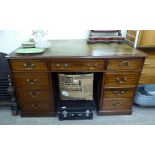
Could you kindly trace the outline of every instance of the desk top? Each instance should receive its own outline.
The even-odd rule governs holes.
[[[54,59],[57,58],[134,58],[143,58],[147,55],[139,50],[135,49],[124,43],[123,44],[113,43],[103,43],[89,44],[88,45],[86,40],[53,40],[51,41],[52,47],[50,48],[45,50],[45,52],[40,54],[17,54],[14,52],[11,53],[8,57],[8,59],[31,59],[54,58]]]

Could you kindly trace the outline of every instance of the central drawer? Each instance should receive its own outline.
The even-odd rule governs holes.
[[[19,73],[15,73],[17,74],[14,74],[15,79],[16,87],[23,88],[33,88],[37,89],[41,88],[43,89],[44,87],[47,88],[49,87],[49,78],[48,74],[29,74],[31,73],[27,74],[23,73],[24,74]]]
[[[116,60],[118,59],[111,59],[113,60],[108,60],[107,69],[110,70],[141,70],[143,65],[143,60],[141,59],[122,59]]]
[[[93,60],[81,60],[73,62],[74,61],[70,62],[69,60],[67,61],[52,61],[51,64],[51,70],[54,71],[88,71],[92,72],[91,71],[95,72],[102,71],[105,69],[104,61],[102,60],[95,60],[97,61]]]
[[[117,86],[118,87],[125,86],[130,85],[128,86],[133,86],[133,87],[137,85],[139,81],[139,79],[140,73],[119,73],[107,72],[105,75],[105,79],[104,83],[106,87],[109,86],[109,87],[113,87]]]
[[[102,109],[103,111],[107,110],[105,111],[118,111],[127,110],[131,110],[132,106],[132,99],[125,98],[123,99],[105,99],[103,100]]]

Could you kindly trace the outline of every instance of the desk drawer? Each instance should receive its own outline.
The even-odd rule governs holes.
[[[155,67],[155,59],[146,59],[144,65],[144,67]]]
[[[139,83],[140,84],[155,84],[155,76],[148,76],[144,77],[141,77]]]
[[[26,99],[38,101],[36,100],[51,100],[50,90],[28,90],[18,89],[17,92],[17,94],[21,100],[26,100]]]
[[[135,92],[135,88],[113,88],[111,89],[104,89],[104,98],[130,98],[131,97],[132,98],[133,97]]]
[[[104,80],[106,88],[107,86],[112,87],[119,86],[119,87],[123,86],[128,85],[136,86],[138,84],[139,80],[140,73],[111,73],[113,72],[109,73],[111,72],[105,74],[105,82]]]
[[[155,76],[155,71],[154,73],[155,70],[155,66],[154,68],[152,67],[153,68],[149,67],[151,68],[146,67],[144,69],[143,67],[142,74],[141,76],[144,77],[149,77],[147,76],[151,77],[149,76]]]
[[[132,60],[128,59],[127,60],[123,59],[120,59],[116,60],[108,60],[108,62],[107,69],[110,70],[141,70],[143,65],[143,60],[141,59],[136,59]]]
[[[37,60],[11,60],[11,66],[13,71],[46,71],[48,70],[47,65],[47,63],[43,61]]]
[[[132,99],[124,98],[126,99],[104,99],[103,101],[102,110],[105,111],[116,111],[127,110],[131,110],[132,106]]]
[[[51,70],[54,71],[91,71],[89,72],[93,71],[95,72],[96,71],[103,71],[105,69],[104,62],[103,60],[96,60],[98,61],[90,60],[89,61],[87,60],[83,61],[71,62],[68,61],[64,62],[66,61],[61,62],[63,61],[59,62],[58,61],[56,62],[51,62]]]
[[[43,112],[49,112],[53,111],[53,109],[51,101],[45,100],[40,101],[42,100],[37,101],[39,102],[33,101],[25,100],[20,103],[21,111],[23,112],[27,112],[31,113],[32,112],[36,113]]]
[[[42,87],[49,87],[49,78],[48,74],[35,74],[37,75],[33,74],[17,74],[17,73],[14,75],[15,79],[16,87],[21,88],[33,88],[38,89],[36,88],[40,89]]]

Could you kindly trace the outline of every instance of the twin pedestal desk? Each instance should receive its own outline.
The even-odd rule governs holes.
[[[87,44],[86,40],[60,40],[54,41],[53,39],[52,43],[52,47],[50,49],[46,49],[44,53],[38,54],[17,54],[14,52],[10,54],[7,58],[9,62],[12,74],[12,82],[15,88],[16,96],[21,116],[56,116],[58,99],[59,99],[58,77],[58,73],[94,73],[94,88],[93,92],[97,113],[99,115],[105,115],[132,114],[132,107],[134,99],[135,93],[136,88],[138,84],[146,55],[140,51],[133,48],[124,43],[124,44],[111,43],[107,44]]]

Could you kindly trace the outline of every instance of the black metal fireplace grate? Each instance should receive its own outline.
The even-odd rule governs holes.
[[[0,100],[9,99],[11,98],[11,96],[8,91],[9,85],[9,77],[10,73],[8,64],[5,58],[6,54],[4,53],[0,53]]]
[[[8,54],[2,53],[0,51],[0,107],[5,106],[10,106],[11,108],[12,113],[13,115],[17,115],[19,114],[19,110],[17,102],[16,103],[15,93],[14,89],[11,83],[10,75],[10,71],[8,63],[6,59],[6,55]]]
[[[6,99],[11,98],[11,95],[9,94],[8,93],[9,82],[8,78],[0,78],[0,99]]]

